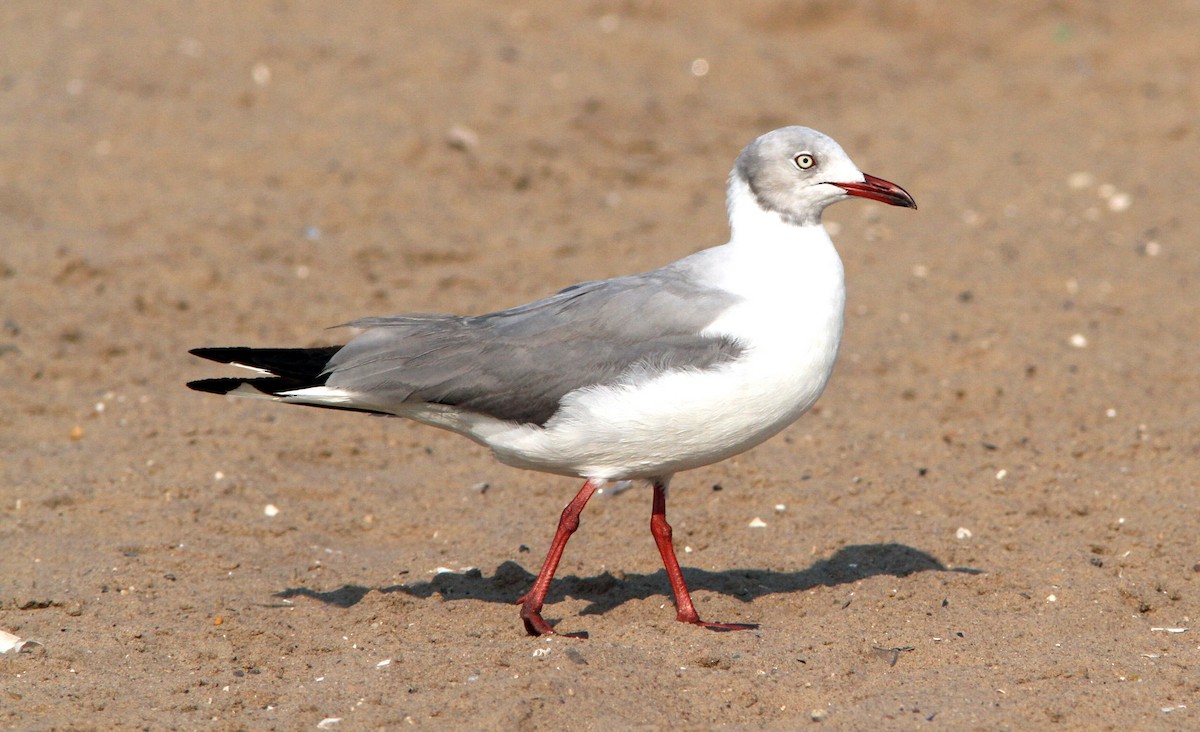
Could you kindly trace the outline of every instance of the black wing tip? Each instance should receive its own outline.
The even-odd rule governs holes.
[[[243,384],[248,382],[244,379],[232,378],[213,378],[187,382],[186,386],[191,389],[202,392],[223,395],[227,394],[235,390]]]
[[[207,360],[225,364],[232,364],[256,370],[263,373],[307,383],[301,385],[310,386],[322,384],[328,364],[342,345],[310,348],[205,347],[189,349],[190,354]]]
[[[208,360],[220,363],[230,363],[237,359],[240,354],[244,354],[252,349],[245,347],[200,347],[190,349],[187,353]]]

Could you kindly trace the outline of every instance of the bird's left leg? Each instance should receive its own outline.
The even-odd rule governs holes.
[[[672,529],[666,519],[666,496],[669,479],[656,479],[653,483],[653,503],[651,519],[651,531],[662,558],[674,594],[678,621],[689,623],[717,631],[749,630],[758,628],[758,624],[724,623],[707,622],[701,620],[693,604],[674,550],[672,540]]]

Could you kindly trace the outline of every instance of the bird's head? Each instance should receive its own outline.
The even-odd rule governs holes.
[[[761,208],[776,213],[789,223],[804,225],[819,223],[822,211],[830,204],[855,196],[913,209],[917,207],[913,198],[900,186],[860,171],[836,142],[828,136],[806,127],[789,126],[766,133],[749,144],[738,157],[731,175],[744,183]]]

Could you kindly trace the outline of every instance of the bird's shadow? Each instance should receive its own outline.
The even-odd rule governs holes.
[[[932,571],[981,574],[983,570],[965,567],[948,567],[927,553],[902,544],[888,543],[848,546],[805,569],[792,572],[755,569],[733,569],[716,572],[693,568],[683,568],[685,579],[691,591],[705,590],[731,596],[746,602],[769,594],[801,592],[819,586],[833,587],[880,575],[903,577],[919,572]],[[513,561],[505,561],[490,578],[477,569],[461,573],[441,572],[428,581],[377,588],[382,593],[402,592],[413,597],[428,598],[437,593],[445,599],[464,599],[510,604],[533,584],[535,576]],[[590,577],[570,575],[555,579],[547,601],[556,602],[568,597],[587,600],[589,604],[579,614],[601,614],[626,602],[671,593],[664,569],[651,574],[628,574],[618,577],[606,571]],[[334,590],[321,592],[306,588],[288,588],[275,594],[279,598],[309,597],[333,606],[348,608],[360,602],[373,588],[355,585],[345,585]]]

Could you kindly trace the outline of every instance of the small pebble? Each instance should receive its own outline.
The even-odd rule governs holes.
[[[756,517],[750,521],[748,525],[751,528],[763,528],[767,526],[766,522],[764,522],[760,517]]]
[[[1094,180],[1093,176],[1089,173],[1085,172],[1075,172],[1068,177],[1068,184],[1070,188],[1078,190],[1089,187],[1093,184]]]
[[[0,653],[5,653],[14,648],[19,648],[23,640],[19,636],[0,630]]]
[[[956,538],[960,540],[967,539],[971,538],[973,534],[970,530],[964,527],[959,527],[956,531]]]
[[[78,441],[83,438],[85,433],[83,427],[76,425],[71,428],[68,435],[72,441]]]
[[[1069,343],[1072,347],[1081,349],[1087,347],[1088,341],[1086,337],[1082,334],[1076,333],[1069,337]]]
[[[268,517],[274,517],[278,515],[280,511],[274,504],[267,504],[264,508],[264,514]]]
[[[270,69],[267,64],[260,62],[255,64],[252,70],[252,77],[255,84],[261,87],[268,85],[270,83],[272,74]]]
[[[446,134],[445,141],[451,148],[464,151],[469,151],[478,147],[480,140],[479,135],[473,130],[467,127],[459,125],[454,125]]]

